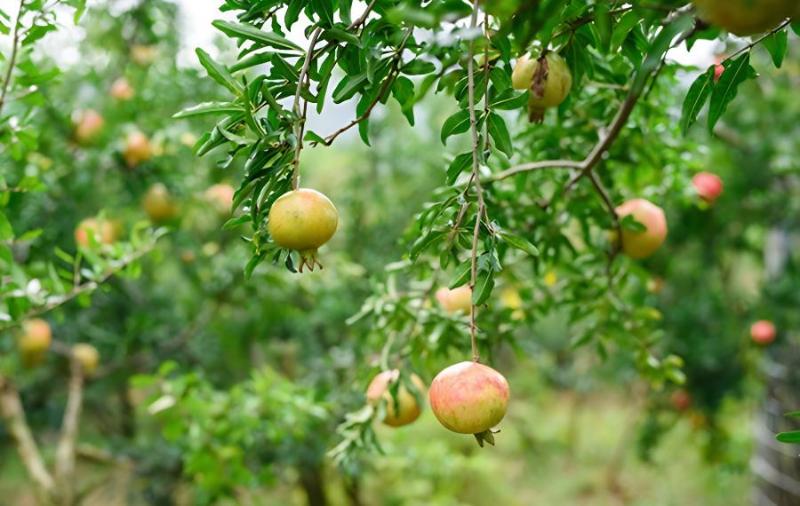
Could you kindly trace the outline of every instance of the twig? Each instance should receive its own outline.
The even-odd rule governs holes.
[[[771,30],[749,44],[741,48],[735,52],[725,58],[721,63],[725,61],[729,60],[751,49],[758,44],[776,33],[787,27],[792,21],[791,19],[788,19],[783,22]]]
[[[293,109],[296,116],[295,121],[295,131],[296,143],[295,154],[293,163],[292,188],[297,190],[299,181],[299,170],[300,154],[303,148],[303,138],[306,116],[306,107],[301,114],[300,105],[301,92],[307,77],[309,68],[314,55],[314,48],[322,31],[322,27],[317,27],[313,32],[311,36],[305,60],[298,78],[298,84],[294,98]]]
[[[133,262],[144,256],[154,249],[155,243],[137,251],[132,254],[122,258],[105,272],[99,279],[76,286],[70,291],[60,296],[54,296],[49,298],[46,304],[37,307],[29,311],[12,322],[0,325],[0,331],[4,331],[16,327],[26,320],[46,313],[74,299],[81,295],[92,292],[111,277],[119,272]]]
[[[578,169],[582,168],[581,162],[570,160],[543,160],[545,161],[531,162],[518,165],[499,173],[493,175],[485,180],[485,182],[491,182],[508,178],[520,173],[545,169],[557,168],[566,169]]]
[[[473,295],[477,281],[477,265],[478,247],[480,235],[480,226],[485,209],[485,205],[479,171],[480,165],[479,138],[475,108],[474,56],[474,38],[469,41],[467,63],[468,91],[468,105],[472,143],[472,173],[471,180],[477,195],[478,208],[476,213],[471,252],[471,267],[470,290]],[[477,346],[477,309],[473,299],[470,308],[470,331],[472,354],[472,358],[475,363],[479,360],[479,354]],[[472,29],[476,29],[479,7],[479,0],[473,0],[473,8],[470,23]]]
[[[14,29],[12,39],[12,45],[8,65],[3,82],[2,90],[0,92],[0,112],[1,114],[5,102],[12,78],[13,70],[16,64],[16,60],[18,52],[20,35],[19,31],[25,0],[20,0],[18,13],[14,25]]]
[[[74,355],[70,360],[70,379],[68,389],[68,399],[63,418],[60,436],[56,451],[55,462],[55,476],[59,498],[66,504],[71,504],[75,493],[74,481],[75,461],[75,450],[83,397],[84,372],[80,363]]]
[[[387,75],[381,88],[376,96],[364,112],[359,116],[346,125],[340,128],[324,138],[322,144],[328,146],[332,144],[338,136],[365,120],[369,118],[373,110],[384,98],[386,94],[394,82],[399,72],[399,65],[402,59],[402,53],[408,39],[413,32],[413,29],[408,29],[403,39],[395,52],[389,73]],[[319,142],[312,142],[312,146],[316,146]]]

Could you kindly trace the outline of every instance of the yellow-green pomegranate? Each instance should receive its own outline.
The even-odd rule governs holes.
[[[315,190],[304,188],[300,188],[286,193],[277,199],[269,211],[268,224],[268,230],[274,241],[282,248],[298,251],[301,257],[300,273],[306,265],[312,272],[315,266],[323,267],[316,259],[317,249],[331,239],[336,231],[338,224],[338,211],[330,200],[323,194]]]
[[[776,26],[782,21],[787,18],[800,15],[800,3],[796,0],[692,0],[700,18],[709,23],[736,35],[745,36],[764,32]]]
[[[390,386],[399,379],[400,372],[396,370],[384,371],[375,376],[369,385],[366,394],[369,403],[376,406],[384,399],[386,406],[386,410],[383,423],[392,427],[400,427],[414,422],[421,415],[421,407],[415,396],[402,384],[398,387],[396,403],[390,392]],[[424,395],[426,391],[425,383],[415,374],[411,374],[410,379],[418,391]]]
[[[524,90],[530,90],[530,96],[528,106],[530,120],[534,122],[540,122],[546,109],[556,107],[562,103],[569,93],[572,83],[572,75],[564,59],[556,53],[550,53],[536,60],[531,60],[528,55],[521,56],[516,62],[512,75],[512,84],[515,89]]]

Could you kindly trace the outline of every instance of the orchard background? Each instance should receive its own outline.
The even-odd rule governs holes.
[[[0,505],[236,504],[269,505],[800,505],[800,475],[796,457],[800,320],[800,166],[798,9],[793,0],[597,1],[515,0],[224,0],[202,2],[155,0],[1,0],[0,19]]]

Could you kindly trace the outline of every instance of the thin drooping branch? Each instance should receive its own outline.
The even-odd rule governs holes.
[[[16,388],[4,377],[0,376],[0,417],[5,421],[7,429],[14,441],[21,459],[30,477],[36,485],[39,492],[44,498],[51,498],[55,487],[53,478],[48,471],[42,458],[35,440],[27,423],[23,407]]]
[[[402,60],[402,54],[408,39],[413,32],[413,29],[408,29],[393,57],[390,69],[378,93],[364,112],[359,116],[344,126],[325,137],[322,143],[327,146],[331,145],[338,136],[369,118],[374,108],[383,100],[393,84],[399,73],[399,67]],[[315,146],[318,142],[312,142]]]
[[[68,399],[63,418],[60,436],[56,451],[54,469],[59,498],[65,504],[72,504],[75,493],[74,481],[76,447],[83,396],[84,373],[81,364],[75,357],[71,357],[70,364],[70,377],[68,389]]]
[[[21,18],[23,14],[23,9],[25,0],[20,0],[18,13],[14,23],[11,51],[1,90],[0,91],[0,112],[1,114],[6,101],[7,95],[13,75],[13,70],[16,64],[17,54],[18,56],[20,34],[19,29],[21,25]]]
[[[786,19],[786,20],[768,32],[767,32],[760,37],[736,51],[722,60],[723,62],[732,59],[741,54],[752,49],[755,46],[762,42],[776,33],[782,30],[788,26],[792,23],[792,19]]]
[[[477,282],[477,266],[478,248],[480,236],[480,226],[485,209],[485,204],[479,172],[480,168],[480,152],[479,137],[475,107],[474,51],[474,39],[470,39],[467,60],[468,94],[468,107],[472,145],[472,170],[471,181],[476,193],[478,207],[476,211],[471,254],[471,263],[470,290],[473,295]],[[477,309],[473,297],[470,309],[470,331],[472,354],[472,360],[476,362],[480,359],[477,344]],[[477,26],[479,0],[473,0],[473,9],[470,22],[473,31]]]
[[[300,105],[301,92],[306,82],[310,65],[314,55],[314,49],[318,39],[322,31],[322,27],[317,27],[313,32],[310,39],[306,57],[298,78],[298,83],[293,104],[293,110],[295,114],[295,133],[296,141],[295,154],[293,163],[292,188],[296,190],[299,184],[299,172],[300,154],[303,148],[303,139],[306,117],[306,106],[301,112]]]
[[[543,160],[545,161],[531,162],[518,165],[487,178],[485,182],[491,182],[508,178],[520,173],[545,169],[578,169],[582,168],[581,162],[570,160]]]

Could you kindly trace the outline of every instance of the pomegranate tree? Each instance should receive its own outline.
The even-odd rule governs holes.
[[[517,61],[512,74],[512,84],[515,89],[530,90],[530,94],[528,106],[530,121],[535,122],[542,121],[545,109],[559,106],[567,96],[572,85],[572,76],[568,66],[562,57],[555,53],[549,53],[535,60],[531,60],[527,54],[520,57]]]
[[[472,292],[468,285],[463,285],[452,290],[445,287],[440,288],[435,295],[437,300],[443,309],[449,313],[469,313],[472,302]]]
[[[717,175],[709,172],[701,172],[692,177],[692,183],[699,197],[710,205],[722,194],[723,188],[723,182]]]
[[[396,397],[392,396],[390,387],[400,380],[400,371],[396,370],[384,371],[375,376],[370,383],[366,392],[367,401],[376,407],[381,401],[385,401],[386,411],[382,421],[387,425],[394,427],[407,425],[415,421],[421,415],[421,407],[415,395],[402,383],[398,387]],[[411,374],[410,379],[419,394],[424,394],[426,389],[425,384],[416,374]]]
[[[733,34],[743,36],[757,34],[768,30],[776,26],[786,18],[800,14],[797,0],[692,0],[698,12],[699,17],[710,24],[715,25]]]
[[[760,345],[766,345],[770,344],[775,340],[776,334],[776,327],[771,321],[765,320],[760,320],[753,323],[750,328],[750,332],[753,342]]]
[[[313,189],[301,188],[286,193],[277,199],[270,209],[268,217],[268,231],[277,245],[283,248],[297,251],[300,255],[301,260],[299,268],[300,273],[306,265],[312,272],[315,266],[322,268],[316,257],[318,248],[330,240],[336,231],[338,223],[338,212],[333,203],[323,194]]]
[[[494,444],[492,429],[503,419],[506,413],[510,393],[508,383],[504,376],[492,368],[473,361],[467,361],[448,366],[434,378],[429,391],[429,401],[435,416],[444,427],[457,433],[474,434],[480,445],[485,441]]]
[[[622,234],[622,251],[628,256],[635,259],[645,258],[653,254],[663,243],[667,235],[667,223],[663,210],[646,199],[637,198],[627,201],[615,209],[620,218],[631,216],[646,228],[640,231],[634,231],[623,227]]]

